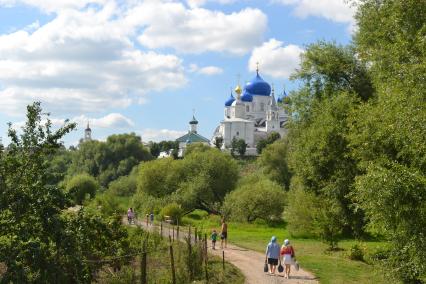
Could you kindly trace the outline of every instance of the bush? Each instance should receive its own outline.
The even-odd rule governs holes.
[[[109,185],[108,191],[112,194],[118,196],[131,196],[135,194],[137,186],[136,181],[136,177],[132,175],[128,175],[130,176],[124,176],[120,177],[116,180],[111,182]]]
[[[292,237],[310,237],[317,236],[315,226],[315,214],[317,199],[315,195],[311,192],[307,192],[302,188],[300,184],[300,180],[296,177],[294,177],[291,182],[291,189],[288,193],[288,204],[286,208],[285,214],[285,218],[288,223],[287,227]]]
[[[225,215],[229,215],[233,220],[249,222],[250,223],[257,219],[261,219],[267,222],[281,220],[284,206],[284,193],[281,187],[277,184],[265,178],[258,179],[253,183],[244,183],[237,188],[237,189],[226,196],[222,210]],[[251,180],[251,177],[246,178]]]
[[[364,250],[357,244],[353,244],[350,249],[348,254],[348,258],[352,260],[363,261],[364,261]]]
[[[67,182],[66,187],[66,191],[67,193],[75,203],[81,205],[85,199],[89,198],[93,198],[100,187],[98,183],[95,178],[87,174],[78,174],[73,177]]]
[[[172,203],[168,205],[167,205],[161,210],[160,215],[163,220],[164,220],[167,215],[172,221],[172,224],[176,224],[181,223],[181,219],[184,212],[180,205],[179,205],[176,203]]]

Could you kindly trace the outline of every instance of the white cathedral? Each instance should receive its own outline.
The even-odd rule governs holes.
[[[288,120],[288,113],[284,108],[285,100],[284,102],[285,90],[276,103],[274,91],[268,83],[262,79],[257,68],[255,77],[244,86],[244,90],[242,90],[239,83],[235,89],[236,99],[232,93],[225,103],[224,114],[224,118],[214,132],[211,143],[215,142],[216,138],[221,137],[223,141],[222,149],[230,148],[233,138],[244,139],[247,145],[247,154],[256,154],[256,145],[261,139],[265,139],[270,132],[278,132],[282,138],[286,133],[286,124]]]

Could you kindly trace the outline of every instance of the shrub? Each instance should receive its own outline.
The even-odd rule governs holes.
[[[281,187],[277,184],[263,177],[262,179],[258,180],[253,183],[244,183],[241,185],[234,191],[226,196],[222,211],[225,215],[229,215],[233,220],[244,221],[251,223],[257,219],[261,219],[267,222],[277,221],[281,219],[284,206],[284,193]]]
[[[86,198],[93,198],[100,187],[98,183],[95,178],[87,174],[78,174],[71,178],[67,183],[66,187],[66,191],[73,201],[77,204],[81,205]]]
[[[179,205],[176,203],[172,203],[167,205],[161,210],[160,215],[163,220],[164,220],[166,216],[170,217],[171,221],[172,219],[172,224],[174,224],[181,223],[181,219],[183,214],[183,210],[180,205]]]
[[[352,260],[363,261],[364,261],[364,250],[357,244],[353,244],[350,249],[348,254],[348,258]]]
[[[317,236],[315,226],[315,214],[317,199],[315,195],[311,192],[307,192],[300,186],[300,181],[297,177],[293,177],[291,184],[291,189],[288,193],[288,204],[286,208],[285,214],[285,218],[288,223],[287,227],[292,237],[310,237]]]
[[[112,194],[118,196],[132,196],[136,191],[137,186],[136,181],[136,177],[132,175],[128,175],[130,176],[124,176],[120,177],[116,180],[111,182],[109,185],[108,191]]]

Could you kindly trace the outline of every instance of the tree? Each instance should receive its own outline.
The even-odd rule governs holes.
[[[82,205],[84,200],[87,198],[93,198],[99,189],[99,185],[97,181],[91,176],[87,174],[80,174],[73,177],[67,182],[66,187],[66,192],[74,202],[76,204]]]
[[[223,207],[223,213],[238,221],[252,222],[259,219],[269,222],[281,220],[284,207],[284,192],[279,185],[265,178],[254,177],[250,179],[250,182],[246,182],[227,195]]]
[[[217,149],[221,149],[221,148],[223,144],[223,137],[219,136],[220,137],[215,137],[214,144]]]
[[[271,144],[280,139],[281,137],[279,133],[275,132],[270,132],[272,133],[269,133],[266,139],[262,139],[258,142],[256,146],[257,152],[259,154],[261,154],[263,150],[266,146]]]
[[[248,145],[246,143],[244,139],[237,139],[235,136],[232,140],[231,145],[231,154],[234,155],[236,150],[241,157],[245,155],[246,151]]]
[[[75,128],[75,124],[66,123],[56,131],[52,131],[50,119],[43,117],[40,103],[35,103],[27,107],[27,120],[19,136],[10,124],[8,134],[11,141],[6,150],[0,151],[0,260],[7,268],[2,277],[2,283],[91,283],[94,274],[100,266],[95,260],[108,255],[126,255],[125,232],[116,220],[113,226],[110,220],[104,220],[81,211],[77,214],[64,210],[70,203],[62,191],[55,185],[49,185],[49,158],[62,146],[60,141],[63,136]]]
[[[259,157],[258,162],[261,167],[266,175],[272,180],[283,186],[284,188],[288,189],[290,184],[291,176],[291,172],[289,168],[288,161],[288,142],[285,140],[279,140],[274,143],[267,146]]]
[[[119,196],[131,196],[135,194],[136,192],[137,187],[136,176],[136,172],[135,174],[131,174],[127,176],[122,176],[115,180],[110,183],[108,189],[108,193],[111,193],[112,195]]]
[[[151,155],[156,158],[158,157],[161,151],[161,147],[160,144],[159,144],[155,142],[150,142],[149,147]]]
[[[87,173],[96,178],[102,186],[107,187],[110,182],[121,176],[128,175],[133,168],[141,162],[151,160],[152,156],[142,144],[140,137],[132,133],[128,134],[124,134],[112,135],[108,137],[106,142],[94,141],[90,141],[80,144],[79,149],[73,156],[73,160],[67,175],[71,176],[77,173]]]

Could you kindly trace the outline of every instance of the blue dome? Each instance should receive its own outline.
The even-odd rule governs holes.
[[[235,100],[235,99],[232,94],[231,94],[227,101],[225,102],[225,106],[228,107],[232,105],[232,104]]]
[[[244,90],[253,95],[268,96],[270,95],[271,91],[271,86],[261,78],[261,76],[257,73],[256,77],[247,83]]]
[[[242,101],[247,102],[251,102],[253,101],[253,97],[249,92],[245,91],[242,96],[241,99]]]
[[[282,103],[282,101],[283,101],[281,97],[278,97],[277,101],[278,103]]]

